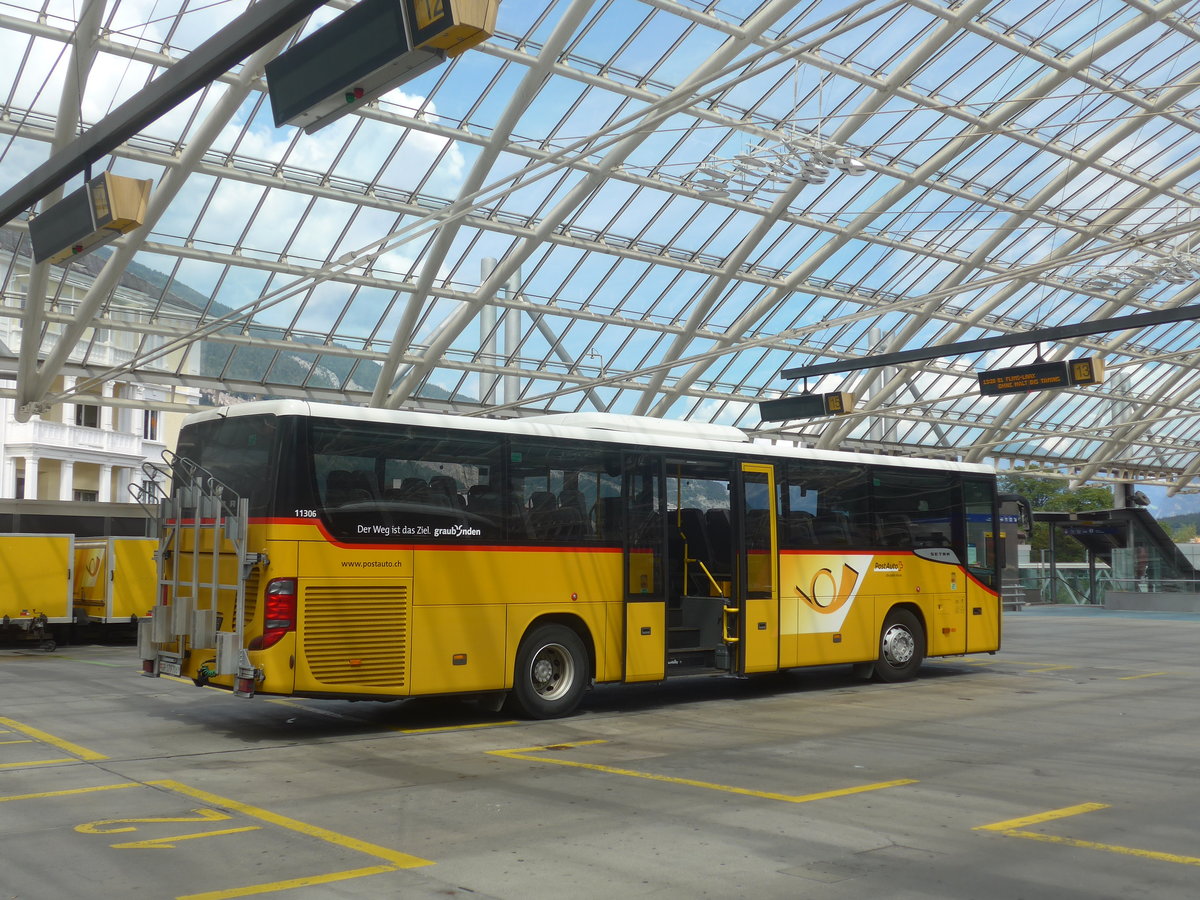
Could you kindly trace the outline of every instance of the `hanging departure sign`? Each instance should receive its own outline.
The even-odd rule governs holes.
[[[311,134],[485,40],[494,32],[499,0],[363,0],[270,61],[265,68],[269,96],[276,127],[293,124]]]
[[[104,172],[29,221],[29,233],[35,262],[57,264],[93,251],[142,225],[145,219],[152,183],[150,179],[136,179]]]
[[[992,396],[1103,383],[1104,377],[1103,359],[1096,357],[1065,361],[1040,362],[979,373],[977,377],[980,395]]]
[[[442,50],[451,59],[487,39],[494,32],[499,0],[404,0],[413,46],[417,48]]]
[[[853,411],[855,396],[851,393],[839,391],[827,393],[810,393],[759,402],[758,406],[762,421],[781,421],[830,415],[844,415]]]

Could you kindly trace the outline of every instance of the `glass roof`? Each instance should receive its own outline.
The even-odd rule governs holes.
[[[0,348],[10,389],[26,415],[67,398],[59,374],[81,376],[76,391],[112,377],[189,388],[215,400],[265,395],[498,416],[596,410],[736,425],[760,438],[823,447],[1049,466],[1076,479],[1130,480],[1189,489],[1200,468],[1200,326],[1191,321],[937,360],[794,382],[781,374],[792,368],[1191,305],[1200,277],[1199,0],[835,0],[502,0],[492,38],[313,134],[274,125],[261,69],[280,50],[354,4],[335,1],[144,129],[91,168],[154,181],[146,227],[69,266],[31,266],[25,215],[3,228],[2,315],[22,328]],[[7,190],[249,7],[243,0],[0,0],[0,190]],[[1108,377],[1103,385],[998,397],[979,396],[975,375],[986,369],[1084,356],[1103,357]],[[848,416],[762,423],[756,403],[805,389],[854,392],[858,408]],[[95,336],[101,329],[135,335],[125,354]]]

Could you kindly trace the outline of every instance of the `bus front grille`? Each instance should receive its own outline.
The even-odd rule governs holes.
[[[401,688],[406,684],[408,638],[408,590],[406,584],[382,586],[339,585],[335,586],[310,585],[305,589],[303,598],[302,646],[307,665],[316,680],[328,684]]]

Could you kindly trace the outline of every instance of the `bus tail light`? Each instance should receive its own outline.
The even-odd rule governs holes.
[[[264,598],[264,630],[262,635],[253,639],[248,647],[252,650],[266,649],[277,643],[285,634],[295,631],[297,616],[297,580],[293,578],[280,578],[269,581],[266,587]]]

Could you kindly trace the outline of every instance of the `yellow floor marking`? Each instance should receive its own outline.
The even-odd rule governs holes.
[[[1159,861],[1195,866],[1200,866],[1200,858],[1089,841],[1022,830],[1027,826],[1069,817],[1093,811],[1109,808],[1108,804],[1086,803],[1041,814],[978,827],[974,830],[994,831],[1006,836],[1114,853]]]
[[[397,868],[412,868],[435,864],[432,861],[366,842],[226,798],[205,792],[171,780],[147,781],[148,785],[197,799],[209,804],[238,812],[286,829],[385,860]]]
[[[1071,665],[1051,665],[1044,667],[1026,670],[1026,673],[1038,673],[1071,669],[1076,668]]]
[[[973,830],[983,830],[1005,832],[1024,828],[1033,825],[1108,808],[1108,804],[1092,803],[1086,803],[1075,806],[1054,810],[1039,814],[978,827]]]
[[[110,844],[113,849],[173,849],[176,843],[188,840],[261,830],[261,826],[245,826],[241,827],[204,832],[121,843]]]
[[[520,723],[516,720],[506,720],[508,721],[489,722],[415,729],[390,728],[403,734],[421,734],[485,728],[516,725]]]
[[[74,828],[77,832],[89,834],[102,834],[106,835],[138,831],[137,826],[147,824],[171,824],[228,821],[234,817],[220,810],[201,808],[194,810],[195,816],[147,817],[100,820],[79,825]]]
[[[1146,678],[1164,676],[1170,674],[1166,672],[1157,672],[1155,673],[1149,673],[1131,676],[1126,676],[1118,678],[1118,680],[1134,680]]]
[[[792,795],[752,790],[743,788],[601,765],[532,755],[531,754],[608,742],[603,740],[592,740],[510,750],[487,751],[492,755],[571,767],[618,775],[712,790],[723,792],[793,803],[802,803],[918,783],[912,779],[903,779],[803,795]]]
[[[55,797],[68,796],[93,792],[131,788],[144,786],[137,782],[127,782],[127,783],[104,785],[82,788],[8,796],[0,796],[0,802],[21,800],[51,798]]]
[[[21,744],[34,743],[33,739],[21,739],[17,740],[10,740],[0,741],[0,746],[6,745]]]
[[[0,717],[0,724],[42,742],[47,743],[75,756],[78,760],[95,761],[109,759],[105,755],[92,751],[39,730],[30,726],[23,725],[11,719]]]
[[[13,769],[80,762],[78,758],[72,757],[70,758],[62,758],[24,762],[4,763],[0,764],[0,769]]]
[[[233,900],[237,898],[303,887],[308,887],[390,872],[399,871],[400,866],[376,866],[316,876],[300,878],[248,887],[181,896],[176,900]]]

